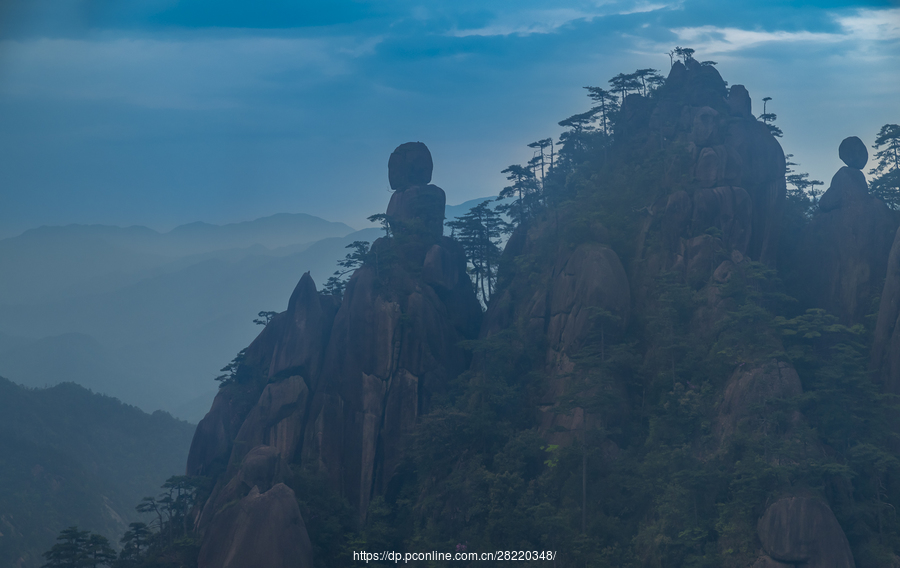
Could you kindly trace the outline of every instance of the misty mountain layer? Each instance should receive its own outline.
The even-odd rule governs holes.
[[[48,389],[28,389],[0,377],[0,543],[0,565],[33,568],[44,564],[41,554],[53,543],[60,529],[73,525],[104,535],[112,542],[117,542],[129,523],[144,519],[135,511],[135,505],[145,496],[155,496],[165,480],[178,471],[186,458],[194,425],[173,418],[164,412],[149,414],[112,398],[93,393],[73,383],[63,383]]]

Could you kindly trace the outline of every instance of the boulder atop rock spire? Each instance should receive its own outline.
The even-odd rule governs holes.
[[[861,170],[865,167],[868,159],[868,153],[865,145],[856,135],[843,139],[839,147],[839,157],[849,167]]]
[[[396,190],[389,203],[386,213],[392,229],[396,236],[421,238],[429,242],[441,237],[443,230],[444,215],[446,196],[442,189],[429,183],[432,175],[433,165],[431,154],[425,144],[420,142],[408,142],[397,147],[391,155],[388,162],[389,178],[392,189]]]
[[[388,166],[389,183],[393,190],[402,191],[414,186],[424,186],[430,183],[433,170],[433,164],[430,152],[425,144],[420,142],[407,142],[397,147],[390,156]]]

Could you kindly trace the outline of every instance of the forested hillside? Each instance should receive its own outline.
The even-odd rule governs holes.
[[[49,389],[30,389],[0,378],[0,503],[0,566],[34,568],[45,564],[41,554],[52,545],[57,534],[67,526],[77,525],[117,541],[130,523],[140,518],[134,507],[146,495],[154,495],[166,479],[182,469],[194,426],[160,411],[150,415],[110,397],[95,394],[73,383],[63,383]]]

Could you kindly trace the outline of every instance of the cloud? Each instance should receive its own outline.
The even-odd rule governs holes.
[[[864,9],[858,11],[855,15],[837,17],[835,21],[851,36],[857,39],[872,41],[890,41],[900,39],[900,8],[878,10]]]
[[[142,107],[190,110],[236,107],[247,103],[248,95],[281,90],[295,90],[353,72],[353,61],[371,53],[379,42],[378,38],[359,39],[344,37],[316,38],[239,36],[234,37],[195,39],[153,39],[117,38],[97,41],[47,38],[21,41],[8,40],[0,42],[0,48],[6,59],[0,83],[0,96],[82,100],[111,100]]]
[[[447,34],[455,37],[523,35],[552,33],[559,28],[576,21],[583,20],[590,21],[599,15],[575,9],[564,9],[534,10],[505,14],[498,18],[498,21],[487,26],[474,29],[456,29]]]
[[[835,34],[804,31],[795,32],[783,31],[762,31],[746,30],[738,28],[720,28],[713,26],[704,26],[700,27],[683,28],[672,30],[677,36],[681,43],[688,44],[704,54],[719,54],[746,50],[750,48],[769,43],[803,42],[830,43],[842,40],[842,36]]]
[[[681,44],[687,44],[706,55],[714,55],[745,51],[753,48],[770,44],[798,43],[823,45],[844,42],[894,41],[900,38],[900,9],[893,8],[880,10],[868,9],[860,9],[850,15],[832,14],[832,21],[839,26],[840,32],[815,32],[806,30],[794,31],[777,30],[773,31],[750,30],[733,27],[706,26],[677,28],[672,30]]]
[[[616,15],[626,15],[650,12],[674,7],[679,4],[663,3],[655,3],[643,1],[622,3],[601,2],[578,8],[535,9],[529,10],[513,9],[497,14],[495,21],[488,25],[470,29],[461,29],[455,28],[447,34],[454,37],[524,35],[553,33],[570,24],[581,21],[589,23],[598,18]]]

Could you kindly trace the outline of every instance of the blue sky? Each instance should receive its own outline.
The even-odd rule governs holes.
[[[379,1],[329,0],[318,2],[206,0],[0,0],[0,239],[38,225],[76,223],[141,224],[164,230],[188,221],[233,222],[281,212],[305,212],[364,228],[366,216],[383,210],[389,198],[385,163],[394,146],[415,139],[431,147],[435,163],[434,182],[446,189],[449,204],[495,193],[504,186],[503,167],[529,159],[526,143],[560,133],[557,121],[589,108],[582,85],[603,85],[615,74],[649,66],[668,72],[668,50],[677,45],[693,47],[699,60],[715,60],[725,81],[747,85],[758,115],[765,95],[785,134],[781,144],[813,177],[827,182],[840,165],[836,148],[843,137],[857,134],[870,146],[880,125],[900,122],[900,8],[896,2],[715,2],[711,0],[570,1],[538,2],[533,0]]]

